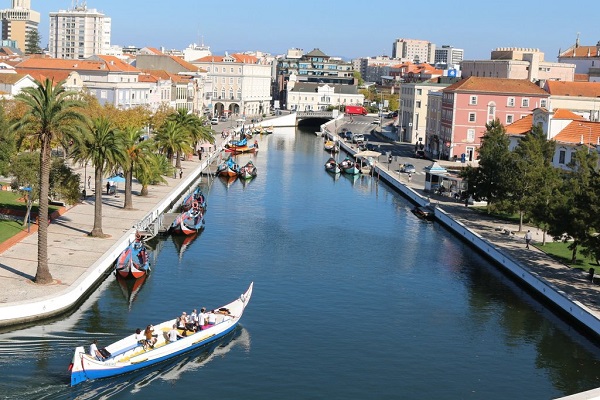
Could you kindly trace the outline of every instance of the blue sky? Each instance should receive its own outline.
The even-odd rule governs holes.
[[[579,32],[581,45],[595,45],[600,39],[600,25],[597,21],[600,5],[599,1],[583,0],[572,4],[543,2],[507,0],[499,2],[465,0],[461,2],[440,1],[418,2],[383,0],[375,2],[352,0],[310,0],[298,1],[244,0],[216,1],[182,0],[166,2],[155,0],[87,0],[88,8],[96,8],[112,18],[112,44],[184,49],[191,43],[203,41],[215,53],[258,50],[280,55],[293,46],[308,51],[318,47],[329,56],[339,56],[346,59],[391,54],[392,44],[396,38],[423,39],[440,45],[450,45],[465,50],[465,59],[489,59],[491,50],[500,47],[518,47],[537,48],[544,52],[546,61],[556,61],[559,49],[564,50],[573,44]],[[48,12],[71,8],[72,0],[31,0],[32,8],[41,13],[40,33],[42,37],[42,45],[46,47],[48,36]],[[1,0],[1,9],[10,7],[10,0]]]

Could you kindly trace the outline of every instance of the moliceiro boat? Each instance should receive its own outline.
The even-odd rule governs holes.
[[[119,256],[115,264],[115,270],[117,274],[124,278],[139,278],[145,275],[150,269],[150,264],[149,259],[145,245],[141,240],[140,234],[136,232],[136,238]]]
[[[191,209],[180,214],[173,222],[170,228],[170,232],[173,234],[182,234],[189,235],[197,232],[204,227],[204,215],[203,211],[196,202],[194,202]]]
[[[179,335],[184,336],[174,341],[169,341],[167,334],[176,322],[175,318],[154,326],[154,332],[158,334],[154,346],[144,346],[138,339],[135,333],[124,338],[106,347],[103,352],[109,356],[101,360],[85,352],[84,346],[76,347],[70,368],[71,372],[71,387],[87,380],[103,378],[119,375],[149,367],[210,343],[224,336],[235,329],[252,295],[253,283],[247,289],[238,299],[214,310],[216,317],[216,323],[212,325],[206,325],[196,331],[188,331],[178,330]]]

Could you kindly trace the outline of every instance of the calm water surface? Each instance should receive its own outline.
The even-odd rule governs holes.
[[[258,178],[246,184],[236,181],[229,186],[220,180],[201,182],[208,199],[205,231],[185,246],[180,239],[166,238],[155,243],[153,271],[131,302],[112,275],[74,314],[52,323],[0,334],[0,398],[86,399],[91,398],[200,398],[199,392],[216,399],[550,399],[600,386],[600,350],[539,304],[465,244],[436,224],[420,222],[410,211],[411,205],[385,185],[363,176],[356,180],[328,175],[322,166],[327,158],[320,139],[301,131],[274,134],[260,139],[260,153],[239,158],[240,164],[251,158],[258,168]],[[219,306],[237,297],[254,280],[254,295],[238,329],[213,346],[195,351],[157,368],[69,387],[68,367],[75,347],[97,338],[104,345],[147,325],[169,319],[194,308]]]

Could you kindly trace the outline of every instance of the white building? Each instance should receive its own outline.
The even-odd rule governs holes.
[[[30,4],[30,0],[12,0],[12,5],[10,9],[0,10],[0,16],[2,20],[2,40],[12,40],[16,41],[20,50],[25,52],[27,35],[32,31],[37,31],[40,20],[40,15],[38,12],[31,10]]]
[[[261,116],[267,113],[272,99],[270,93],[272,77],[272,65],[253,56],[238,53],[230,55],[226,53],[225,56],[207,56],[191,62],[207,72],[205,92],[205,105],[213,116],[220,115]]]
[[[295,111],[322,111],[326,110],[330,107],[342,107],[348,105],[363,105],[364,101],[364,95],[359,93],[356,85],[330,84],[322,84],[316,83],[298,82],[295,75],[291,75],[287,87],[287,109]]]
[[[204,45],[203,43],[199,45],[195,43],[189,45],[186,49],[183,50],[184,60],[190,62],[204,57],[211,56],[212,54],[209,46]]]
[[[457,69],[460,68],[460,64],[464,58],[464,50],[460,49],[447,45],[442,45],[442,47],[435,50],[434,62],[437,66],[439,64],[444,65],[448,68],[453,68]]]
[[[49,46],[50,57],[66,59],[85,59],[94,55],[100,55],[108,53],[111,48],[111,18],[106,16],[102,13],[95,9],[88,9],[84,1],[83,5],[76,5],[73,9],[67,10],[62,10],[50,13]]]

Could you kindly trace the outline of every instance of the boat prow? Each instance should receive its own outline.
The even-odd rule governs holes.
[[[83,346],[79,346],[75,350],[70,368],[71,374],[71,387],[88,380],[104,378],[124,374],[154,365],[210,343],[224,336],[235,329],[252,295],[253,283],[251,283],[245,293],[241,294],[237,299],[228,304],[214,309],[217,322],[213,325],[207,325],[196,331],[182,331],[184,337],[173,342],[168,342],[166,333],[175,325],[175,318],[155,325],[153,331],[157,333],[156,342],[152,348],[144,346],[137,341],[135,333],[105,347],[110,354],[110,357],[100,360],[87,354]]]

